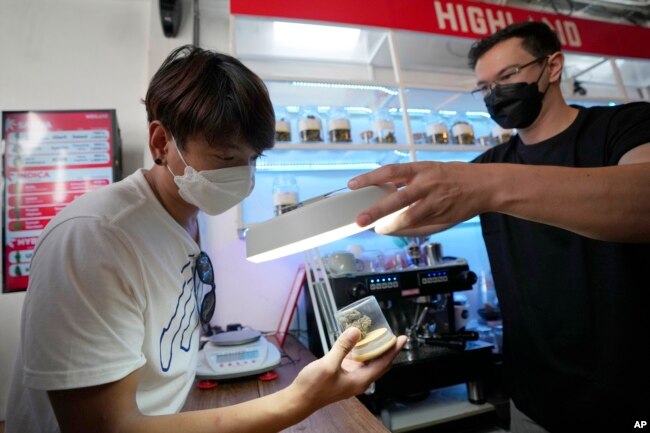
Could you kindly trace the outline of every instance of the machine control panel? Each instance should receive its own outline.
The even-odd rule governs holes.
[[[330,278],[333,294],[337,305],[341,307],[369,295],[373,295],[379,300],[394,300],[418,296],[423,296],[440,294],[471,289],[476,280],[475,274],[469,270],[467,262],[463,259],[454,259],[429,267],[416,267],[385,273],[360,273]]]
[[[400,285],[400,283],[397,275],[385,274],[381,274],[383,275],[370,277],[366,279],[366,287],[372,292],[385,290],[398,289]]]
[[[421,272],[418,275],[418,279],[421,287],[449,282],[449,271],[445,270],[429,270],[431,271]]]

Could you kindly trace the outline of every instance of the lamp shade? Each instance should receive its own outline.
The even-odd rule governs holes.
[[[391,184],[370,186],[344,193],[330,196],[303,206],[267,221],[249,226],[246,236],[247,259],[252,262],[257,263],[275,259],[296,253],[347,237],[371,228],[375,225],[361,227],[355,223],[356,216],[363,210],[396,191],[396,187]]]

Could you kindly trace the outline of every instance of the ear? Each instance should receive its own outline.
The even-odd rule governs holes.
[[[549,75],[549,83],[555,83],[560,81],[563,70],[564,62],[565,59],[563,53],[558,51],[550,56],[548,61]]]
[[[168,130],[160,121],[156,120],[149,124],[149,148],[153,161],[159,159],[165,163],[168,149],[167,144],[171,139],[171,135]]]

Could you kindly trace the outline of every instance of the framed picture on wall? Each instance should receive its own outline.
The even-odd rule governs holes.
[[[13,292],[27,290],[30,264],[37,239],[50,220],[70,202],[87,192],[121,179],[121,143],[115,110],[101,110],[59,111],[8,111],[2,113],[2,136],[4,144],[3,161],[3,292]]]

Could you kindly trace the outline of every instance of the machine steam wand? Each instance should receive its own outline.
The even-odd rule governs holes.
[[[413,325],[405,330],[405,333],[407,337],[407,341],[404,347],[405,350],[410,350],[419,345],[417,331],[421,325],[428,311],[429,306],[425,306],[421,312],[419,316]],[[416,315],[417,317],[417,310]]]

